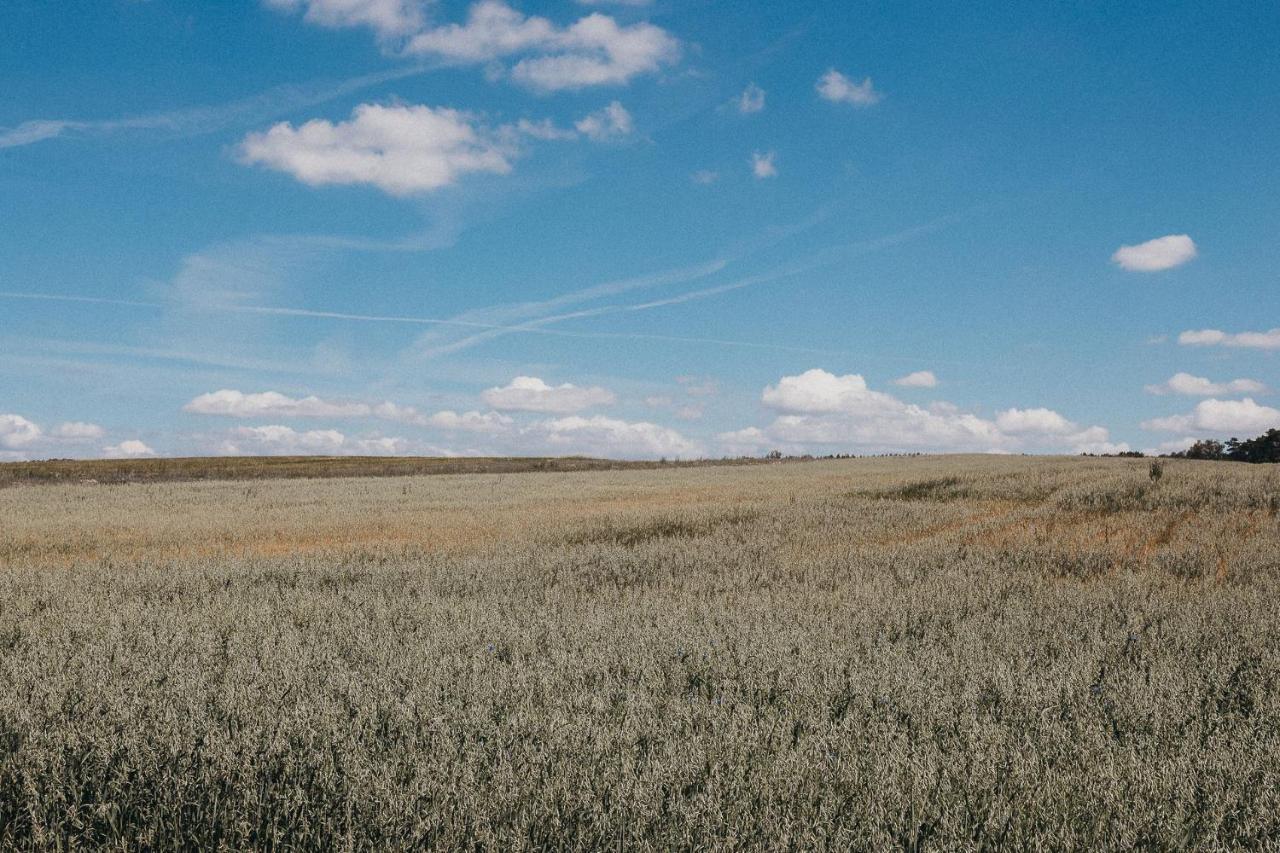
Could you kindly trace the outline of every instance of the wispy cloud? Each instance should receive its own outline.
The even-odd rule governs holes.
[[[257,95],[219,105],[191,107],[136,116],[89,120],[63,119],[33,119],[7,129],[0,129],[0,149],[24,146],[61,137],[95,137],[130,131],[154,131],[170,138],[186,138],[213,133],[231,126],[250,125],[299,109],[324,103],[373,86],[422,73],[423,67],[414,65],[338,81],[322,81],[275,87]]]
[[[500,304],[449,317],[343,312],[288,306],[249,304],[245,300],[255,294],[270,295],[270,284],[241,293],[198,287],[203,278],[195,273],[208,268],[210,259],[194,264],[180,287],[171,289],[172,301],[123,300],[47,293],[0,291],[0,298],[114,305],[164,311],[181,307],[183,312],[218,313],[425,326],[474,332],[459,339],[432,333],[417,340],[407,355],[412,358],[431,358],[453,353],[508,334],[535,334],[584,339],[645,340],[786,352],[840,355],[846,351],[759,341],[644,333],[576,331],[548,328],[570,320],[649,310],[709,298],[748,287],[780,281],[835,263],[917,239],[962,219],[969,213],[954,214],[883,236],[822,249],[794,263],[720,284],[644,302],[603,305],[571,311],[561,309],[631,292],[693,282],[716,274],[760,247],[770,246],[804,228],[788,228],[764,241],[744,242],[739,255],[648,275],[596,285],[540,301]],[[917,355],[883,355],[887,360],[918,361]],[[202,294],[194,306],[185,294],[193,288]]]
[[[750,83],[739,96],[736,100],[736,105],[739,112],[743,114],[751,114],[760,112],[764,110],[766,101],[766,94],[764,89],[754,83]]]
[[[1179,344],[1187,346],[1221,346],[1231,348],[1238,348],[1271,350],[1280,349],[1280,327],[1264,331],[1249,331],[1230,333],[1215,329],[1190,330],[1182,332],[1178,338]]]
[[[857,83],[835,69],[831,69],[818,80],[816,90],[823,99],[836,103],[846,103],[858,107],[868,107],[879,103],[883,96],[874,87],[870,77],[866,77],[861,83]]]
[[[778,173],[776,165],[776,152],[769,151],[767,152],[756,152],[752,154],[751,161],[752,173],[758,179],[763,179],[776,177]]]
[[[1148,393],[1159,395],[1173,394],[1189,396],[1218,396],[1234,394],[1260,393],[1266,391],[1266,386],[1261,382],[1251,379],[1243,378],[1231,380],[1227,382],[1214,382],[1208,379],[1183,372],[1179,372],[1163,383],[1144,386]]]

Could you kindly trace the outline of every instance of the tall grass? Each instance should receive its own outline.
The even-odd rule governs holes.
[[[1273,505],[1277,480],[1264,468],[1170,461],[1156,483],[1143,460],[952,459],[856,460],[795,466],[373,480],[22,488],[0,491],[0,846],[30,849],[95,846],[138,848],[805,848],[880,849],[1269,847],[1280,843],[1280,531]]]

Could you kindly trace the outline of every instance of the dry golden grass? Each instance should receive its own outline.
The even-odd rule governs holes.
[[[162,848],[574,848],[1106,849],[1267,847],[1280,844],[1280,483],[1272,467],[1171,461],[1156,483],[1143,460],[956,457],[548,473],[0,488],[0,846]]]

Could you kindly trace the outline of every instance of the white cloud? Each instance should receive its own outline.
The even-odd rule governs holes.
[[[369,437],[371,438],[358,439],[352,444],[347,446],[357,455],[407,455],[413,448],[409,441],[400,437]]]
[[[719,174],[712,170],[700,170],[695,172],[691,175],[691,179],[694,183],[702,185],[709,185],[716,182],[719,178]]]
[[[1145,386],[1145,390],[1149,393],[1157,395],[1174,394],[1190,396],[1221,396],[1235,394],[1260,393],[1266,390],[1263,384],[1255,380],[1243,378],[1217,384],[1206,378],[1196,376],[1180,371],[1163,383]]]
[[[574,140],[578,138],[578,134],[573,130],[558,127],[550,119],[545,119],[535,122],[531,120],[522,118],[513,126],[516,132],[532,138],[544,141],[561,141]]]
[[[995,421],[996,425],[1002,432],[1013,435],[1024,434],[1064,435],[1076,431],[1077,426],[1055,411],[1045,408],[1023,409],[1012,408],[998,413]]]
[[[1184,331],[1179,335],[1178,342],[1183,345],[1198,346],[1222,346],[1234,348],[1247,348],[1269,350],[1280,349],[1280,327],[1261,332],[1253,332],[1227,333],[1216,329],[1193,330]]]
[[[771,445],[771,438],[762,429],[755,427],[748,427],[739,430],[720,433],[717,437],[725,454],[730,456],[751,455]]]
[[[612,404],[615,400],[614,393],[598,386],[582,387],[567,383],[552,387],[538,377],[517,376],[507,386],[491,388],[482,393],[482,399],[493,408],[504,411],[525,411],[551,413],[571,413],[595,406]]]
[[[58,425],[52,432],[53,437],[70,441],[75,441],[99,439],[105,435],[105,430],[100,425],[82,422],[65,422]]]
[[[938,384],[938,380],[933,372],[925,370],[910,373],[906,375],[893,380],[893,384],[903,387],[922,388],[935,388]]]
[[[336,430],[319,430],[299,431],[285,425],[267,425],[251,427],[238,427],[230,432],[232,442],[224,446],[223,450],[232,455],[253,452],[273,454],[293,454],[316,453],[335,454],[341,452],[347,443],[347,436]]]
[[[182,408],[186,412],[205,415],[217,415],[246,418],[263,417],[355,417],[368,416],[372,409],[364,403],[348,403],[329,401],[313,396],[301,398],[292,398],[275,391],[247,394],[237,390],[224,389],[197,396]]]
[[[615,100],[599,111],[589,114],[575,123],[576,130],[594,141],[604,141],[630,135],[633,130],[633,121],[630,114],[621,103]]]
[[[406,406],[387,401],[373,406],[359,402],[343,402],[327,400],[314,396],[294,398],[272,391],[247,394],[236,390],[224,389],[219,391],[200,395],[184,406],[184,411],[207,415],[218,415],[243,418],[274,417],[356,418],[369,417],[422,427],[496,435],[510,431],[514,423],[510,417],[496,412],[483,413],[476,411],[460,413],[450,410],[426,414],[411,406]],[[309,433],[281,432],[289,428],[272,426],[235,434],[239,440],[252,439],[259,443],[270,443],[273,435],[279,437],[278,441],[302,442],[297,436],[311,436],[311,441],[329,442],[340,433],[330,430],[313,431]]]
[[[576,453],[616,458],[655,457],[694,458],[703,454],[701,446],[672,429],[649,422],[629,422],[598,415],[588,418],[573,416],[539,422],[530,430],[558,453]]]
[[[376,432],[354,437],[332,429],[300,431],[284,425],[233,428],[215,447],[216,452],[225,455],[321,455],[352,456],[373,455],[384,456],[417,454],[437,456],[453,456],[457,454],[447,449],[411,441],[403,437],[382,435]]]
[[[1073,452],[1111,452],[1128,447],[1111,443],[1105,427],[1081,427],[1049,409],[1008,409],[992,420],[962,411],[950,403],[938,403],[925,407],[909,404],[891,395],[870,389],[860,374],[838,376],[817,368],[798,375],[784,377],[775,385],[766,387],[761,397],[764,404],[782,413],[767,427],[723,433],[719,438],[728,452],[741,453],[751,441],[757,450],[776,447],[794,452],[858,450],[872,452],[911,450],[960,451],[1009,451],[1029,449],[1049,449]]]
[[[350,120],[336,124],[318,118],[296,127],[284,121],[263,132],[249,134],[240,145],[240,159],[247,164],[258,164],[287,173],[309,186],[368,184],[396,196],[427,192],[452,184],[467,173],[509,174],[514,151],[499,140],[497,135],[482,128],[470,114],[451,109],[416,106],[365,104],[355,107]]]
[[[1140,272],[1155,272],[1174,268],[1197,257],[1197,248],[1192,239],[1186,234],[1165,236],[1134,245],[1123,245],[1112,256],[1112,261],[1125,270]]]
[[[676,381],[690,397],[708,397],[717,395],[719,391],[719,384],[714,377],[701,377],[692,375],[677,376]]]
[[[819,413],[884,411],[897,409],[902,404],[890,395],[870,390],[862,376],[855,374],[836,376],[822,369],[812,369],[800,375],[783,377],[776,386],[769,386],[764,389],[761,400],[768,406],[788,413],[811,414]]]
[[[625,84],[638,75],[657,72],[662,66],[676,63],[680,52],[678,42],[662,29],[646,22],[621,27],[613,19],[597,13],[581,19],[556,40],[557,54],[520,60],[511,71],[513,79],[536,90],[549,91],[580,89],[588,86]]]
[[[1156,431],[1208,434],[1243,433],[1246,437],[1280,427],[1280,410],[1256,403],[1252,398],[1247,397],[1241,400],[1227,400],[1211,399],[1200,402],[1191,413],[1148,420],[1142,424],[1144,429]]]
[[[1146,455],[1153,456],[1182,451],[1187,449],[1199,440],[1195,437],[1191,436],[1185,436],[1180,438],[1168,440],[1160,443],[1154,447],[1144,448],[1142,452]]]
[[[290,13],[304,8],[304,20],[317,25],[332,28],[367,26],[373,29],[380,37],[388,38],[406,35],[420,28],[423,24],[422,3],[417,0],[265,0],[267,6]]]
[[[751,114],[760,112],[765,108],[766,94],[764,90],[754,83],[750,83],[737,99],[737,108],[741,114]]]
[[[832,102],[847,103],[860,107],[867,107],[877,104],[883,96],[875,90],[870,77],[865,78],[862,83],[855,83],[837,70],[831,69],[817,81],[816,88],[821,97]]]
[[[768,152],[753,152],[751,160],[752,172],[757,179],[763,179],[777,177],[777,169],[775,164],[776,152],[770,151]]]
[[[136,439],[130,439],[102,448],[103,455],[108,458],[141,458],[155,455],[155,451],[143,442]]]
[[[17,449],[33,443],[40,439],[42,435],[42,430],[38,425],[22,416],[14,414],[0,414],[0,447],[11,449]]]
[[[500,434],[509,431],[513,423],[511,418],[496,412],[482,413],[474,410],[460,413],[450,410],[443,410],[430,416],[427,421],[428,425],[439,429],[492,434]]]
[[[557,37],[557,30],[551,22],[541,17],[527,17],[500,0],[481,0],[470,7],[466,24],[451,24],[418,33],[408,43],[406,52],[421,55],[431,55],[452,61],[477,63],[490,61],[507,55],[550,45]]]
[[[621,27],[614,18],[598,13],[589,14],[564,30],[544,18],[524,15],[500,0],[481,0],[471,7],[466,23],[448,25],[418,33],[408,41],[406,52],[461,63],[484,63],[519,54],[533,54],[518,61],[511,71],[512,80],[540,91],[572,90],[591,86],[624,84],[640,74],[652,73],[679,59],[679,42],[662,29],[646,22]]]

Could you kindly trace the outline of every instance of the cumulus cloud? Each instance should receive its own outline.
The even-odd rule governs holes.
[[[1219,383],[1183,372],[1179,372],[1163,383],[1144,386],[1148,393],[1159,395],[1173,394],[1189,396],[1221,396],[1235,394],[1260,393],[1266,390],[1263,383],[1250,379],[1242,378]]]
[[[758,179],[772,178],[777,176],[777,170],[775,162],[776,152],[772,151],[766,152],[755,152],[752,154],[751,163],[753,175]]]
[[[43,433],[38,425],[22,416],[14,414],[0,414],[0,446],[11,450],[21,448],[32,444],[40,439]]]
[[[355,108],[349,121],[336,123],[316,118],[297,127],[284,121],[263,132],[249,134],[239,146],[240,161],[282,171],[310,186],[367,184],[397,196],[429,192],[452,184],[468,173],[508,174],[515,151],[495,133],[480,126],[474,116],[457,110],[419,106],[364,104]]]
[[[1022,409],[1012,408],[998,413],[995,421],[996,425],[1002,432],[1013,435],[1032,433],[1052,435],[1063,435],[1076,431],[1076,426],[1060,414],[1047,408]]]
[[[552,55],[523,59],[512,68],[512,79],[540,91],[574,90],[591,86],[625,84],[638,75],[657,72],[662,66],[676,63],[680,53],[678,42],[661,28],[644,22],[623,27],[607,16],[592,14],[572,25],[556,42],[557,51]]]
[[[540,16],[526,16],[499,0],[481,0],[471,7],[466,22],[421,31],[408,40],[406,53],[460,63],[490,63],[503,58],[525,54],[511,69],[511,78],[518,83],[543,92],[578,89],[592,86],[625,84],[638,75],[652,73],[679,60],[680,43],[661,28],[644,22],[622,27],[614,18],[598,13],[589,14],[565,29]]]
[[[1191,436],[1184,436],[1182,437],[1161,442],[1155,446],[1144,448],[1142,452],[1146,455],[1150,456],[1154,456],[1182,451],[1187,449],[1199,440],[1195,437]]]
[[[156,455],[153,449],[140,440],[134,439],[121,441],[117,444],[104,447],[101,451],[106,458],[142,458]]]
[[[736,100],[738,111],[743,114],[751,114],[761,112],[765,106],[766,94],[764,90],[754,83],[750,83]]]
[[[1223,346],[1233,348],[1244,348],[1268,350],[1280,349],[1280,327],[1261,332],[1248,331],[1237,333],[1228,333],[1214,329],[1192,330],[1184,331],[1179,335],[1178,342],[1183,345],[1194,346]]]
[[[370,415],[371,409],[367,404],[328,401],[315,396],[293,398],[274,391],[247,393],[231,389],[224,389],[200,395],[183,406],[183,410],[189,413],[247,418],[266,417],[357,417]]]
[[[406,53],[433,56],[456,62],[475,63],[487,62],[507,55],[551,45],[558,33],[557,28],[546,18],[525,16],[500,0],[481,0],[470,7],[466,22],[462,24],[450,24],[418,33],[408,43]]]
[[[890,395],[870,390],[863,377],[856,374],[837,376],[821,369],[812,369],[800,375],[782,377],[776,386],[769,386],[764,389],[761,400],[768,406],[785,412],[802,414],[883,411],[895,409],[902,404]]]
[[[704,454],[701,446],[673,429],[649,422],[630,422],[598,415],[588,418],[576,415],[540,422],[534,425],[529,432],[540,437],[553,450],[560,453],[576,453],[617,458],[658,457],[695,458]]]
[[[304,20],[317,25],[332,28],[367,26],[384,38],[400,37],[420,29],[423,23],[422,4],[419,0],[265,0],[266,6],[285,12],[304,10]]]
[[[933,372],[925,370],[910,373],[906,375],[893,380],[893,384],[903,387],[920,388],[935,388],[938,384],[938,380]]]
[[[1112,254],[1112,261],[1125,270],[1139,272],[1157,272],[1173,268],[1188,262],[1197,256],[1197,247],[1191,238],[1185,234],[1157,238],[1135,245],[1123,245]]]
[[[581,387],[568,383],[553,387],[538,377],[517,376],[507,386],[491,388],[482,393],[482,399],[492,408],[502,411],[523,411],[565,414],[580,411],[594,406],[609,405],[615,401],[614,393],[598,386]]]
[[[333,429],[300,431],[284,425],[264,425],[266,426],[239,427],[231,431],[231,442],[223,446],[223,451],[233,455],[248,452],[274,454],[333,454],[342,451],[348,440],[342,432]]]
[[[820,448],[832,451],[854,449],[871,452],[907,450],[966,451],[1009,451],[1038,448],[1084,452],[1110,452],[1127,446],[1110,442],[1107,429],[1098,426],[1082,427],[1050,409],[1009,409],[999,413],[994,420],[966,412],[949,403],[938,403],[925,407],[909,404],[889,394],[870,389],[862,376],[855,374],[839,376],[818,368],[798,375],[782,377],[777,384],[764,388],[761,402],[781,413],[764,429],[752,427],[719,435],[721,442],[731,452],[742,452],[751,441],[756,449],[777,447],[805,453]]]
[[[867,107],[877,104],[883,97],[874,88],[871,78],[867,77],[860,83],[856,83],[835,69],[830,69],[817,81],[816,88],[822,99],[837,103],[847,103],[859,107]]]
[[[772,439],[765,431],[757,427],[748,427],[738,430],[720,433],[717,437],[725,454],[733,456],[754,454],[765,448],[770,446]]]
[[[1251,435],[1264,432],[1273,428],[1280,428],[1280,410],[1256,403],[1251,397],[1238,400],[1207,399],[1201,402],[1190,413],[1147,420],[1142,425],[1145,430],[1203,434],[1223,434],[1230,433]]]
[[[511,418],[496,412],[483,413],[476,411],[469,411],[462,413],[450,410],[445,410],[428,415],[420,412],[412,406],[400,406],[391,402],[385,402],[373,408],[374,415],[383,419],[419,426],[446,430],[479,433],[495,435],[508,432],[514,423]]]
[[[599,111],[589,114],[575,123],[577,131],[594,141],[605,141],[630,135],[633,130],[633,121],[630,114],[621,103],[615,100]]]
[[[461,413],[450,410],[444,410],[428,416],[427,425],[444,430],[494,434],[500,434],[509,431],[513,423],[511,418],[496,412],[482,413],[474,410]]]
[[[105,435],[104,428],[96,424],[81,422],[64,422],[55,427],[51,434],[56,438],[68,441],[79,441],[99,439]]]
[[[216,452],[225,455],[290,455],[381,456],[418,454],[437,456],[453,456],[457,454],[447,449],[417,442],[398,436],[386,436],[375,432],[357,436],[351,436],[332,429],[298,431],[283,424],[233,428],[215,447]]]

